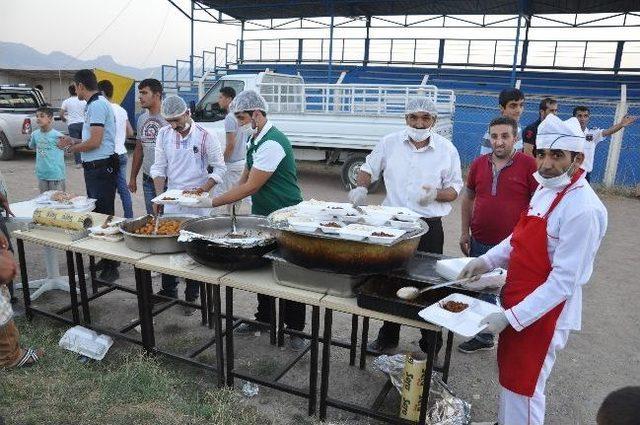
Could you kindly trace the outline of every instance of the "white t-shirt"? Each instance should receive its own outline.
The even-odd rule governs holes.
[[[79,100],[77,96],[73,96],[64,100],[61,106],[61,108],[65,110],[65,115],[67,120],[67,124],[84,123],[84,114],[86,106],[86,101],[82,100]]]
[[[279,164],[286,155],[284,150],[280,144],[273,140],[268,140],[261,144],[260,146],[256,151],[253,158],[253,167],[264,172],[274,172],[277,168]]]
[[[115,153],[119,155],[128,153],[125,146],[126,136],[126,124],[128,120],[128,116],[126,110],[119,105],[115,103],[111,103],[115,119],[116,124],[115,141]]]
[[[584,131],[586,140],[584,146],[584,160],[581,168],[588,172],[592,172],[593,168],[595,154],[595,150],[598,143],[605,139],[602,133],[603,129],[594,128],[592,129],[588,128]]]

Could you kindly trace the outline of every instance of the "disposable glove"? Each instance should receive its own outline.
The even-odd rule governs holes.
[[[360,186],[357,187],[352,189],[351,190],[348,195],[349,200],[354,206],[358,206],[366,204],[366,199],[368,192],[367,188]]]
[[[496,312],[491,314],[481,321],[481,325],[488,325],[482,332],[491,333],[496,335],[503,331],[509,324],[509,322],[504,312]]]
[[[437,197],[437,188],[427,185],[423,185],[420,193],[420,197],[418,200],[419,205],[426,206],[431,203],[435,201]]]

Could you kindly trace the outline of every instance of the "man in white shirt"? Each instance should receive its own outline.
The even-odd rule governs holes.
[[[452,143],[435,132],[437,113],[436,105],[428,97],[412,98],[407,103],[405,113],[406,129],[393,133],[384,137],[367,157],[358,174],[357,181],[358,186],[350,191],[349,198],[354,205],[366,204],[367,189],[372,182],[384,175],[384,182],[387,193],[382,205],[401,207],[406,207],[419,214],[429,227],[429,231],[422,237],[418,249],[427,252],[442,254],[444,241],[442,217],[448,215],[452,209],[451,204],[458,196],[463,186],[459,153]],[[400,325],[385,322],[378,334],[378,338],[368,346],[373,351],[387,351],[396,347],[399,341]],[[423,335],[419,345],[426,353],[427,349],[426,339]],[[441,345],[441,338],[437,343]]]
[[[132,200],[130,192],[127,185],[126,176],[127,162],[128,158],[125,143],[127,137],[132,137],[134,133],[131,125],[128,119],[128,115],[125,109],[118,104],[112,101],[114,89],[113,84],[108,80],[103,80],[98,83],[99,89],[111,104],[114,114],[116,124],[115,141],[115,152],[118,156],[120,166],[117,178],[117,191],[121,199],[125,218],[133,218]]]
[[[200,189],[205,192],[210,192],[215,185],[221,183],[226,170],[219,140],[193,121],[186,103],[182,98],[176,95],[171,95],[166,97],[162,103],[161,110],[162,115],[170,125],[161,128],[155,141],[155,160],[150,170],[157,194],[162,194],[166,189],[178,189],[185,190]],[[212,208],[188,208],[172,205],[164,205],[153,204],[154,212],[179,213],[203,215],[210,215]],[[177,278],[163,274],[161,295],[177,299]],[[188,302],[194,302],[199,296],[199,283],[188,280],[184,299]],[[196,310],[187,306],[184,311],[186,315],[191,315]]]
[[[462,271],[461,278],[478,276],[497,267],[508,267],[506,282],[500,291],[501,305],[505,310],[488,316],[482,323],[487,325],[487,331],[499,334],[498,351],[498,366],[501,389],[499,408],[499,425],[519,424],[539,425],[544,423],[545,407],[545,386],[558,352],[566,345],[570,331],[581,329],[582,288],[590,279],[596,254],[607,227],[607,211],[585,178],[583,168],[585,136],[576,117],[563,122],[556,115],[548,115],[539,127],[536,142],[536,158],[538,169],[534,176],[540,185],[530,202],[528,211],[522,215],[512,234],[485,254],[471,261]],[[476,280],[465,285],[470,289],[483,290],[488,286]]]
[[[230,113],[230,107],[236,95],[235,90],[231,87],[223,87],[220,91],[218,99],[218,104],[222,110],[228,111],[224,121],[225,139],[224,159],[227,170],[222,183],[216,187],[215,195],[220,195],[237,186],[244,170],[246,161],[247,141],[251,134],[250,130],[240,127],[233,113]],[[220,209],[229,210],[232,205],[228,205],[224,207],[219,207]],[[246,197],[242,202],[251,202],[250,197]]]
[[[76,139],[82,139],[82,129],[84,121],[84,115],[87,101],[78,99],[74,85],[73,84],[68,87],[70,97],[64,100],[61,106],[60,113],[60,117],[62,121],[67,123],[69,136]],[[79,153],[74,153],[74,159],[76,168],[82,168],[82,163]]]
[[[589,128],[590,112],[589,108],[585,106],[578,106],[573,109],[573,116],[577,118],[585,135],[584,158],[582,167],[586,172],[586,180],[590,182],[591,173],[593,169],[596,145],[606,138],[635,122],[640,116],[626,116],[618,123],[609,128],[604,130],[597,128]]]

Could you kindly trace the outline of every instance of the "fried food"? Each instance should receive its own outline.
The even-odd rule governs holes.
[[[381,232],[374,232],[373,231],[372,236],[379,237],[392,237],[395,235],[385,233],[380,231]]]
[[[182,191],[182,195],[186,197],[200,197],[207,193],[206,191],[201,188],[195,188],[197,189],[185,190]]]
[[[178,199],[174,197],[173,197],[166,196],[161,199],[164,201],[173,201]]]
[[[321,223],[322,226],[327,227],[335,228],[339,228],[343,227],[338,223],[334,222],[327,222],[325,223]]]
[[[166,220],[160,222],[158,226],[157,235],[170,236],[177,235],[179,234],[181,221],[177,220]],[[153,235],[155,227],[155,219],[149,219],[146,224],[135,231],[136,234],[145,235]]]
[[[468,307],[468,304],[462,302],[450,301],[445,302],[447,303],[441,304],[442,308],[446,310],[454,313],[458,313],[463,311],[464,310]]]
[[[57,202],[66,202],[76,197],[76,195],[74,194],[61,191],[55,191],[51,196],[51,200]]]

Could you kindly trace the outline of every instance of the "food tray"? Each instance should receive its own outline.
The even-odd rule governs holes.
[[[466,338],[470,338],[481,332],[487,326],[480,324],[483,319],[493,313],[502,311],[502,307],[459,293],[453,293],[438,302],[435,302],[428,307],[423,309],[419,312],[419,316],[426,321],[446,328]],[[456,313],[445,310],[441,304],[451,301],[462,302],[469,305],[466,309],[460,312]]]
[[[343,241],[348,240],[341,237],[339,233],[334,234],[323,232],[319,226],[319,221],[332,221],[330,220],[318,220],[318,228],[313,231],[300,230],[293,228],[289,225],[288,218],[297,213],[297,206],[292,206],[277,211],[267,216],[267,221],[265,226],[272,229],[289,232],[297,234],[319,238]],[[413,229],[407,229],[404,234],[390,242],[373,242],[366,237],[361,240],[349,240],[356,242],[365,244],[376,245],[392,246],[406,240],[425,234],[428,230],[428,225],[422,221],[415,222],[420,226]],[[391,227],[370,226],[358,224],[356,226],[366,226],[376,230],[387,231],[396,234],[398,230]],[[340,221],[339,216],[331,220]],[[341,230],[355,225],[350,224]]]
[[[201,199],[209,198],[209,193],[205,192],[200,195],[184,195],[183,190],[179,189],[170,189],[152,199],[152,202],[161,205],[178,205],[193,204],[197,202]],[[169,198],[176,198],[171,200],[163,200],[168,197]]]
[[[365,277],[342,274],[304,268],[291,263],[278,254],[277,250],[265,255],[265,258],[272,260],[273,273],[276,282],[282,285],[340,297],[355,297],[354,289],[364,282]]]
[[[419,316],[418,313],[426,307],[445,298],[453,293],[464,293],[468,295],[473,295],[473,292],[462,290],[458,288],[445,287],[426,292],[422,294],[417,298],[413,300],[404,300],[397,297],[396,294],[397,290],[403,287],[412,286],[420,288],[427,286],[422,282],[390,276],[380,275],[376,275],[366,280],[357,290],[357,304],[360,307],[385,313],[414,320],[418,320]]]

